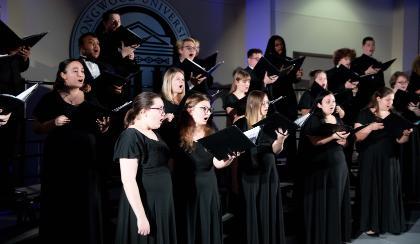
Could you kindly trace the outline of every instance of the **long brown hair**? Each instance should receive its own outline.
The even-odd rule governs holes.
[[[136,117],[140,112],[143,109],[147,109],[154,105],[154,101],[152,101],[156,98],[160,98],[161,97],[157,94],[152,92],[142,92],[133,99],[132,106],[126,113],[124,120],[124,124],[126,128],[129,126],[134,124],[134,121]]]
[[[260,116],[262,104],[263,104],[264,97],[267,96],[264,92],[257,90],[253,90],[248,96],[247,100],[245,116],[247,120],[248,126],[248,127],[252,127],[252,125],[256,123],[263,118],[260,117]]]
[[[202,101],[206,101],[210,102],[209,98],[205,95],[200,93],[194,93],[186,99],[185,106],[180,115],[180,145],[185,151],[190,152],[194,150],[194,146],[193,135],[195,127],[195,122],[190,114],[189,115],[188,109],[193,107]],[[211,127],[208,122],[204,129],[205,133],[205,137],[213,133],[213,129]]]
[[[379,105],[377,100],[378,96],[379,98],[383,98],[389,95],[390,94],[394,94],[394,92],[391,88],[385,87],[383,87],[374,92],[374,94],[372,95],[370,103],[368,104],[368,108],[374,108],[375,110],[375,114],[378,115],[379,109]]]

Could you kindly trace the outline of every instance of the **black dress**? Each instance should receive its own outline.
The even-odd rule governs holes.
[[[234,118],[234,116],[241,116],[245,114],[246,108],[247,96],[243,97],[244,98],[238,99],[233,93],[229,93],[223,100],[223,109],[227,110],[225,109],[228,107],[229,107],[233,109],[228,115],[232,122]]]
[[[303,217],[306,236],[304,241],[309,244],[332,244],[345,242],[350,240],[350,229],[351,223],[348,170],[342,146],[333,141],[323,145],[316,146],[311,143],[308,136],[325,136],[320,134],[324,123],[320,117],[314,114],[310,116],[303,126],[301,133],[301,138],[299,144],[299,155],[301,155],[300,166],[303,171],[302,185]],[[342,123],[337,117],[337,123]]]
[[[275,162],[275,155],[272,150],[273,137],[267,134],[261,130],[256,141],[256,147],[246,152],[239,157],[239,169],[241,180],[241,186],[243,194],[244,202],[245,229],[246,243],[251,244],[257,244],[261,243],[268,244],[279,244],[286,243],[284,229],[282,199],[279,178]],[[241,118],[235,123],[243,132],[248,129],[246,118]]]
[[[198,143],[194,143],[194,147],[193,151],[187,154],[190,161],[190,164],[193,169],[193,180],[192,182],[194,186],[190,191],[187,206],[187,226],[188,236],[187,244],[194,244],[198,243],[203,244],[219,244],[223,243],[223,237],[221,211],[217,180],[213,164],[213,156],[209,153]]]
[[[54,119],[63,114],[72,120],[69,124],[55,128],[48,134],[44,146],[44,156],[41,168],[41,207],[40,236],[43,243],[51,243],[59,241],[61,243],[102,243],[101,206],[99,186],[98,163],[96,158],[95,115],[92,111],[87,101],[77,106],[66,103],[56,91],[52,91],[44,96],[34,110],[34,117],[41,123]],[[68,230],[72,233],[67,235]]]
[[[114,151],[114,161],[121,158],[138,159],[138,168],[136,178],[145,213],[150,225],[150,234],[146,236],[138,235],[137,219],[123,190],[121,197],[117,221],[117,226],[115,243],[128,244],[137,243],[158,244],[177,243],[176,236],[175,218],[173,201],[171,175],[167,165],[169,157],[169,149],[159,136],[157,141],[149,138],[134,128],[128,128],[121,133],[116,143]]]
[[[372,230],[377,233],[383,233],[388,232],[396,234],[403,232],[406,228],[401,189],[400,162],[398,156],[398,146],[395,138],[390,135],[384,128],[383,130],[372,131],[367,138],[358,144],[360,169],[361,201],[361,220],[360,227],[362,231]],[[360,112],[359,116],[356,122],[365,125],[379,120],[370,109],[366,108]]]
[[[400,155],[402,183],[402,189],[404,196],[405,200],[412,201],[410,200],[419,201],[420,199],[420,136],[419,131],[420,127],[418,124],[413,130],[411,134],[408,142],[400,145]],[[395,93],[394,101],[393,105],[397,113],[406,119],[414,123],[420,119],[416,114],[408,109],[408,102],[407,97],[411,97],[414,96],[406,92],[399,91]]]

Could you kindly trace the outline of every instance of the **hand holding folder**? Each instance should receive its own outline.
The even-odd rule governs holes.
[[[0,109],[2,109],[2,113],[1,111],[0,114],[7,114],[14,111],[15,110],[26,102],[29,97],[35,90],[38,86],[38,84],[35,84],[21,93],[19,95],[15,96],[8,94],[0,94]]]
[[[229,155],[233,155],[236,153],[245,151],[255,146],[255,144],[246,136],[242,133],[238,127],[234,126],[230,126],[213,134],[198,140],[201,145],[217,159],[220,160],[228,159]]]

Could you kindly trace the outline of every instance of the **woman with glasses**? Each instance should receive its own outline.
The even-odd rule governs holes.
[[[160,127],[165,115],[163,101],[156,93],[144,92],[134,98],[132,107],[125,116],[125,124],[127,128],[122,132],[116,143],[114,153],[114,160],[119,161],[123,188],[119,208],[115,243],[125,244],[130,243],[160,244],[177,243],[171,177],[168,166],[169,154],[169,149],[165,142],[153,131]]]
[[[275,155],[281,152],[283,149],[284,140],[288,137],[287,131],[280,129],[274,131],[266,132],[261,129],[255,143],[257,146],[241,155],[238,162],[241,178],[244,203],[243,207],[245,220],[245,233],[241,236],[247,240],[240,243],[256,244],[263,243],[281,244],[285,242],[282,201],[279,178],[275,162]],[[267,95],[263,92],[256,90],[250,93],[247,100],[245,116],[234,123],[243,131],[251,129],[253,125],[266,117],[269,106],[269,101]]]
[[[413,130],[413,131],[408,142],[403,144],[400,149],[402,180],[402,188],[406,201],[416,201],[420,199],[420,169],[419,165],[420,159],[420,148],[419,125]],[[420,120],[420,111],[419,106],[420,96],[411,91],[409,91],[410,83],[408,75],[403,72],[397,71],[391,77],[389,83],[395,94],[393,106],[396,112],[398,113],[406,119],[414,123]]]
[[[183,163],[190,167],[191,185],[189,189],[184,189],[190,194],[184,194],[188,197],[186,210],[187,218],[187,244],[193,244],[197,243],[206,244],[218,244],[223,243],[222,221],[217,181],[214,168],[222,168],[228,166],[233,160],[236,155],[231,155],[227,159],[219,161],[213,155],[206,151],[202,145],[196,141],[213,133],[211,126],[210,119],[212,112],[209,99],[203,94],[195,93],[187,98],[184,109],[181,114],[180,125],[180,146],[185,152],[185,160]]]

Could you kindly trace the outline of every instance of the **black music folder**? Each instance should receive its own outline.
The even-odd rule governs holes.
[[[374,68],[380,68],[381,71],[384,71],[388,69],[393,63],[396,59],[395,57],[394,59],[392,59],[386,62],[382,63],[379,62],[378,64],[374,64],[373,67]]]
[[[227,159],[229,154],[236,152],[242,152],[247,150],[255,146],[255,144],[243,134],[239,128],[235,126],[230,126],[211,135],[198,140],[201,145],[206,148],[206,150],[219,160]]]
[[[266,58],[262,56],[252,71],[255,75],[259,81],[263,81],[266,71],[268,76],[270,76],[277,75],[279,78],[284,77],[293,69],[293,65],[288,66],[285,68],[279,69],[272,63]]]
[[[184,72],[186,74],[194,73],[193,74],[194,77],[199,75],[206,76],[210,76],[220,65],[224,63],[224,61],[219,62],[217,63],[213,66],[209,68],[206,68],[202,66],[196,62],[187,58],[185,58],[183,62],[181,64],[181,68]]]
[[[117,30],[115,30],[115,34],[118,38],[119,40],[123,41],[124,45],[126,46],[141,45],[146,42],[146,41],[152,37],[152,35],[148,36],[149,37],[142,38],[139,36],[134,32],[128,28],[123,26],[119,26]]]
[[[291,69],[290,73],[296,74],[299,69],[300,69],[303,64],[304,60],[305,60],[306,56],[302,56],[292,59],[286,59],[286,65],[288,66],[292,66],[292,71]]]
[[[5,49],[11,49],[16,48],[22,46],[28,47],[32,47],[42,39],[47,33],[46,31],[42,33],[21,38],[11,29],[2,21],[0,19],[0,34],[1,38],[0,45],[0,49],[4,50]]]
[[[329,136],[333,134],[333,133],[342,132],[350,133],[352,135],[363,129],[369,125],[363,125],[357,128],[354,128],[350,126],[343,124],[337,124],[325,123],[321,125],[314,136]]]
[[[217,63],[218,52],[216,50],[216,52],[203,59],[197,59],[196,62],[198,64],[204,68],[205,70],[209,70],[214,67]]]
[[[112,71],[110,71],[106,70],[108,71],[103,71],[101,75],[101,79],[103,79],[105,83],[106,82],[110,83],[117,86],[122,86],[128,83],[131,79],[137,75],[140,71],[135,72],[125,76]]]
[[[420,95],[418,94],[413,93],[400,90],[399,88],[395,93],[394,98],[394,104],[397,103],[404,107],[406,107],[411,103],[418,104],[416,103],[420,102]]]
[[[404,130],[411,129],[415,127],[415,124],[404,118],[394,113],[390,113],[387,117],[378,121],[379,122],[383,123],[384,127],[384,129],[388,131],[391,135],[396,137],[397,138],[401,137],[403,133]]]
[[[8,94],[0,94],[0,107],[2,110],[1,114],[7,114],[17,109],[25,103],[29,97],[35,90],[38,86],[38,84],[35,84],[21,93],[19,95],[15,96]]]
[[[265,118],[254,124],[253,127],[262,126],[262,128],[266,133],[271,134],[280,127],[283,131],[286,130],[291,131],[295,130],[299,128],[299,126],[295,124],[295,123],[279,113],[275,112],[275,113],[270,114]]]

